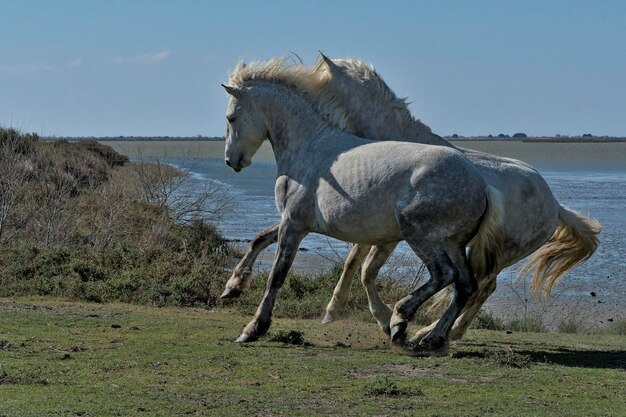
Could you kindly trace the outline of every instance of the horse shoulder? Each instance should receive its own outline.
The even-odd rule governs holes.
[[[303,224],[311,223],[314,219],[313,211],[314,205],[314,196],[306,186],[286,175],[282,175],[277,178],[275,185],[275,200],[277,209],[282,218],[290,218]]]

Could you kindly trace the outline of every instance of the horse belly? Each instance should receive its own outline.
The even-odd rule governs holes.
[[[316,232],[338,239],[354,243],[369,244],[382,244],[402,240],[400,230],[395,213],[395,203],[397,199],[391,192],[365,192],[369,190],[339,190],[329,185],[321,185],[317,192]]]

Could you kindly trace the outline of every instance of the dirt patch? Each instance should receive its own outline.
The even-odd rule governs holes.
[[[462,383],[470,383],[467,379],[461,378],[443,373],[439,368],[439,366],[421,367],[413,364],[395,364],[391,365],[360,369],[355,369],[349,372],[347,376],[354,378],[374,378],[386,375],[392,377],[412,379],[417,378],[428,378],[445,379],[453,382]]]

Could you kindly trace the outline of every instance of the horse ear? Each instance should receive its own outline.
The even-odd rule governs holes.
[[[329,70],[332,75],[337,75],[341,74],[341,69],[329,58],[320,51],[319,52],[320,56],[327,66]]]
[[[242,90],[236,87],[230,86],[223,84],[220,85],[225,89],[225,90],[228,94],[236,98],[240,98]]]

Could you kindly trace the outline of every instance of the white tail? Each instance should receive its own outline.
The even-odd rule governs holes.
[[[557,228],[551,239],[534,253],[526,264],[521,269],[518,275],[523,276],[534,270],[531,286],[532,290],[536,292],[542,290],[548,295],[553,287],[564,273],[590,257],[595,251],[599,243],[598,238],[601,227],[595,218],[585,217],[574,211],[559,205],[559,215]]]
[[[504,214],[504,208],[503,197],[500,191],[490,186],[486,186],[487,202],[487,207],[478,231],[474,238],[468,243],[469,249],[468,259],[475,277],[483,277],[488,275],[497,269],[497,263],[503,247],[502,242],[503,235],[502,229]]]

